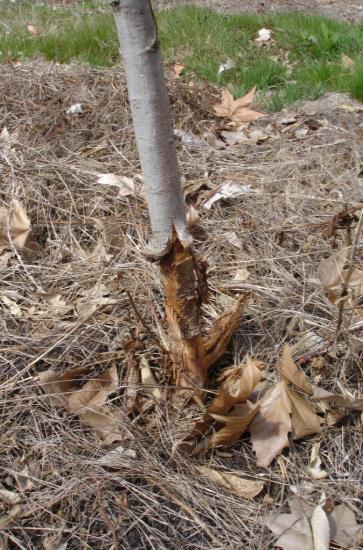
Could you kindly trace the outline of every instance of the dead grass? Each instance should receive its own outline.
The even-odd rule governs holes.
[[[22,493],[21,509],[0,533],[8,548],[53,548],[58,539],[71,548],[271,548],[274,540],[264,521],[275,510],[286,505],[294,487],[315,502],[323,491],[336,502],[346,502],[357,514],[362,483],[360,418],[351,414],[340,427],[324,428],[321,434],[292,445],[267,471],[257,470],[248,438],[226,453],[216,451],[206,460],[223,468],[242,471],[247,477],[266,480],[266,490],[250,503],[221,491],[193,472],[193,460],[172,453],[173,447],[189,429],[188,415],[169,404],[156,405],[155,415],[126,415],[126,360],[131,346],[137,360],[145,354],[162,379],[160,351],[140,323],[126,292],[130,293],[140,314],[156,332],[163,321],[162,292],[157,268],[142,256],[148,230],[147,210],[142,198],[117,198],[117,189],[97,185],[97,174],[111,172],[132,177],[140,174],[123,77],[119,73],[33,63],[2,66],[1,129],[6,125],[12,142],[0,143],[1,205],[8,205],[15,196],[27,209],[41,251],[23,256],[14,249],[2,262],[0,296],[7,296],[20,307],[20,315],[1,303],[1,399],[0,476],[4,488]],[[294,344],[309,332],[321,338],[324,366],[320,372],[313,369],[307,348],[295,354],[311,377],[319,375],[324,389],[362,391],[362,317],[344,315],[344,335],[334,353],[327,351],[334,337],[338,311],[326,298],[316,275],[320,259],[343,245],[356,224],[358,211],[343,215],[363,203],[362,166],[358,138],[361,133],[361,115],[336,107],[350,99],[337,96],[299,107],[295,124],[282,126],[280,113],[264,118],[261,123],[272,137],[261,144],[243,144],[238,151],[179,147],[180,164],[186,185],[201,183],[202,188],[188,199],[193,202],[201,191],[231,180],[251,186],[252,191],[230,203],[218,203],[209,211],[199,208],[201,219],[196,235],[196,249],[208,262],[213,299],[204,312],[209,323],[242,291],[251,291],[251,301],[224,364],[239,363],[247,352],[270,365],[266,377],[275,379],[274,365],[284,342]],[[124,446],[136,450],[136,459],[122,458],[118,467],[109,468],[97,463],[105,452],[92,433],[73,416],[48,404],[36,381],[37,372],[53,367],[61,370],[75,366],[91,366],[95,372],[116,363],[122,384],[110,402],[123,413]],[[199,134],[216,128],[211,106],[216,98],[214,89],[196,90],[174,81],[170,88],[176,127]],[[326,480],[312,481],[307,472],[312,441],[321,441],[321,457],[330,476]],[[78,116],[64,116],[65,109],[80,101],[85,112]],[[249,270],[249,279],[239,282],[233,281],[237,267]],[[241,250],[229,242],[229,231],[241,238]],[[303,140],[294,135],[299,127],[309,128]],[[55,306],[52,298],[59,295],[63,305]],[[362,259],[362,242],[356,252]]]

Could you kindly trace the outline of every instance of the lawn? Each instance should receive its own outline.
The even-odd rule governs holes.
[[[350,92],[355,98],[363,100],[363,23],[355,25],[318,16],[310,16],[298,13],[222,15],[203,8],[188,6],[159,12],[158,17],[160,37],[166,64],[181,63],[187,67],[183,77],[205,80],[222,87],[228,85],[235,96],[240,96],[256,85],[258,92],[257,99],[261,106],[270,111],[277,111],[298,99],[315,99],[327,91],[339,91]],[[0,61],[16,61],[39,56],[62,63],[76,61],[100,68],[114,66],[120,62],[116,32],[109,6],[104,2],[82,2],[72,8],[31,2],[14,3],[7,0],[0,5]],[[255,44],[255,40],[261,28],[271,29],[271,40],[262,45]],[[230,59],[236,64],[234,68],[218,75],[218,67]],[[353,62],[348,66],[342,62],[342,56],[346,56]],[[34,27],[33,34],[28,30],[29,22]]]

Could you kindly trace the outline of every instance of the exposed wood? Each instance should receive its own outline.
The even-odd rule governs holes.
[[[206,380],[206,370],[204,348],[202,337],[200,314],[201,299],[198,282],[199,277],[195,270],[195,260],[192,252],[188,247],[184,247],[176,235],[174,234],[171,250],[160,262],[166,296],[166,312],[169,330],[170,346],[173,364],[172,382],[179,386],[183,386],[186,392],[193,394],[195,389],[200,389],[204,387]]]
[[[245,294],[240,296],[234,305],[226,312],[217,318],[210,330],[204,342],[206,368],[207,369],[218,361],[225,352],[228,345],[239,324],[241,315],[247,302],[249,295]]]

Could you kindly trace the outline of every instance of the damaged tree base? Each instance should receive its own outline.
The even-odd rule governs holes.
[[[191,396],[196,395],[201,396],[205,385],[207,375],[205,353],[202,336],[200,313],[201,303],[207,299],[207,288],[205,274],[205,270],[200,270],[198,275],[198,267],[191,249],[183,245],[174,233],[170,250],[160,263],[166,297],[166,315],[168,324],[170,343],[170,351],[173,367],[171,382],[180,388],[181,392]]]
[[[230,310],[217,319],[204,340],[202,335],[201,312],[201,305],[208,301],[208,292],[205,263],[196,259],[190,247],[185,247],[174,233],[171,249],[160,263],[166,297],[166,313],[170,343],[170,354],[173,367],[170,378],[172,383],[180,389],[177,393],[190,397],[202,397],[206,386],[208,368],[214,364],[225,352],[229,342],[236,330],[248,296],[244,295],[239,298]]]

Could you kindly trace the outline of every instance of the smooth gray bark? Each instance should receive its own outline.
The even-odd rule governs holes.
[[[149,247],[150,256],[161,257],[170,249],[174,229],[182,244],[190,244],[191,240],[187,227],[185,207],[180,179],[169,103],[164,76],[155,20],[149,0],[119,0],[112,3],[124,63],[138,151],[142,170],[152,229],[152,236]]]

